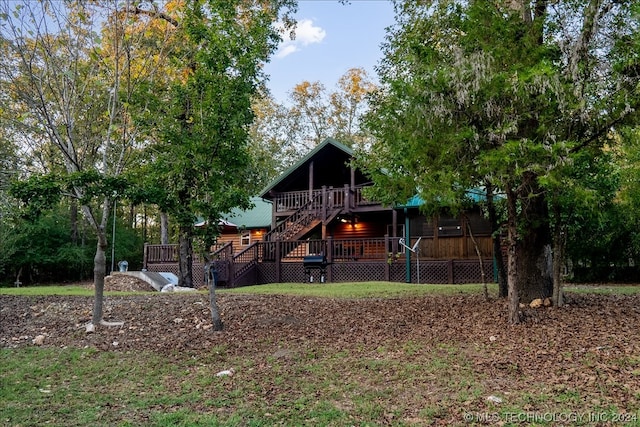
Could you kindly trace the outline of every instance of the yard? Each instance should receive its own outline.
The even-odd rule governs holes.
[[[478,287],[452,286],[430,292],[427,285],[411,285],[420,292],[367,296],[367,284],[351,285],[363,291],[354,295],[314,296],[304,292],[322,287],[340,289],[338,285],[291,285],[298,294],[250,294],[251,288],[220,292],[218,298],[226,331],[212,332],[207,293],[163,294],[147,292],[109,295],[105,302],[105,318],[125,321],[123,328],[102,329],[87,335],[83,326],[90,318],[91,296],[26,296],[0,295],[0,425],[84,425],[233,426],[310,425],[315,426],[436,425],[640,425],[640,297],[635,288],[617,288],[605,293],[601,288],[574,288],[568,295],[566,308],[526,308],[526,324],[509,326],[503,300],[485,301]],[[232,375],[215,375],[233,367]]]

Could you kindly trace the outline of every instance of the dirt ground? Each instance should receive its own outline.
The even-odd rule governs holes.
[[[352,349],[357,354],[357,349],[400,346],[410,340],[425,345],[450,345],[468,353],[475,370],[497,381],[507,381],[514,376],[546,384],[593,391],[595,396],[605,383],[607,387],[606,401],[600,402],[622,409],[639,408],[640,397],[640,296],[569,294],[564,308],[544,307],[526,310],[526,322],[520,326],[507,325],[505,301],[499,300],[486,301],[478,295],[429,296],[391,299],[364,299],[352,300],[287,296],[268,296],[219,294],[218,301],[225,327],[223,332],[212,331],[207,293],[170,293],[159,295],[143,282],[129,278],[106,283],[106,290],[148,290],[150,295],[106,296],[104,310],[106,320],[125,322],[123,327],[98,329],[95,333],[86,333],[84,326],[91,317],[92,297],[26,297],[0,296],[0,348],[12,348],[39,345],[51,347],[90,347],[113,352],[147,350],[169,354],[180,352],[205,352],[217,345],[224,345],[229,353],[243,355],[273,354],[277,343],[287,342],[289,346],[320,346],[338,351]]]

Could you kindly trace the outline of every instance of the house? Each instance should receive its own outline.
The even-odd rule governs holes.
[[[302,265],[306,256],[317,255],[327,258],[322,273],[312,272],[329,281],[363,281],[372,280],[429,283],[460,283],[481,282],[483,276],[493,279],[491,226],[477,207],[457,217],[446,216],[426,217],[420,212],[421,201],[417,197],[400,206],[385,206],[364,196],[363,189],[371,184],[367,177],[350,163],[354,153],[350,148],[333,139],[326,139],[264,189],[254,201],[256,211],[235,212],[225,220],[240,226],[232,232],[223,232],[214,255],[220,283],[232,286],[277,282],[299,282],[312,280],[313,274]],[[159,272],[156,260],[145,258],[145,268]]]
[[[262,241],[271,228],[272,221],[271,216],[272,210],[271,203],[260,197],[252,197],[251,202],[253,207],[247,210],[235,209],[224,219],[228,222],[236,226],[232,228],[222,228],[220,236],[218,238],[218,245],[222,246],[231,243],[236,253],[245,249],[255,242]]]

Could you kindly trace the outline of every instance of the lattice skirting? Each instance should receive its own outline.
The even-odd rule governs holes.
[[[458,284],[483,282],[479,261],[469,260],[445,260],[443,261],[412,261],[410,270],[411,274],[410,283]],[[373,281],[379,281],[406,282],[406,265],[402,262],[396,262],[386,266],[386,261],[353,261],[351,262],[338,262],[328,266],[326,280],[334,282]],[[240,286],[278,282],[284,283],[309,282],[309,277],[305,272],[302,263],[281,263],[279,275],[276,262],[263,262],[257,264],[236,280],[234,286]],[[147,268],[151,271],[162,272],[171,272],[178,275],[178,264],[149,264]],[[195,286],[204,286],[204,265],[199,263],[193,265],[193,278]],[[494,281],[493,263],[490,259],[483,263],[484,267],[485,281],[490,283]],[[228,265],[220,265],[218,280],[223,286],[228,284]],[[313,272],[314,282],[320,281],[319,272]],[[385,275],[385,271],[388,266],[389,274],[388,280]]]

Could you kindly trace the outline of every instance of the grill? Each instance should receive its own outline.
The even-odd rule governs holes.
[[[328,264],[325,255],[307,255],[309,256],[304,256],[303,261],[304,270],[309,282],[314,282],[314,274],[319,275],[319,279],[321,283],[324,283],[326,279],[326,269]]]

